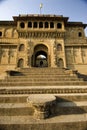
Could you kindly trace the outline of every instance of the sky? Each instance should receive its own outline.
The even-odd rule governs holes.
[[[82,22],[87,24],[87,0],[0,0],[0,20],[13,20],[13,16],[18,16],[20,14],[40,14],[40,3],[43,3],[43,8],[41,9],[41,13],[44,14],[48,14],[63,15],[65,17],[69,17],[69,21],[77,21]],[[87,37],[87,28],[85,29],[86,35]]]

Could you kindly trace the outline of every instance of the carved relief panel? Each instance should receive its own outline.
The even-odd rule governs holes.
[[[66,63],[69,64],[73,64],[74,61],[73,52],[72,48],[67,48],[65,49],[66,59]]]
[[[9,50],[7,49],[1,49],[1,64],[8,64],[8,54]]]
[[[9,54],[8,52],[9,56],[9,64],[16,64],[16,57],[17,53],[15,49],[9,49]]]
[[[79,47],[74,47],[73,50],[74,58],[74,62],[78,64],[78,63],[82,63],[81,50],[81,48]]]
[[[81,52],[82,60],[83,64],[87,63],[87,47],[81,47]]]

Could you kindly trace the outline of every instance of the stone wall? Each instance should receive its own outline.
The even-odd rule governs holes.
[[[44,16],[40,18],[38,16],[32,15],[33,16],[29,16],[30,18],[29,20],[28,17],[22,16],[16,17],[16,19],[18,18],[19,20],[17,21],[8,21],[0,22],[0,66],[13,66],[13,68],[22,67],[26,68],[27,67],[32,67],[32,61],[33,63],[35,59],[32,60],[32,58],[35,54],[34,50],[37,45],[44,45],[48,48],[47,57],[48,63],[48,67],[56,67],[65,68],[74,69],[78,70],[83,73],[85,72],[84,68],[86,68],[87,62],[87,39],[85,36],[84,27],[87,26],[80,22],[67,22],[67,17],[57,16],[58,17],[50,16],[49,15],[50,20],[47,20],[48,19],[48,15],[46,20],[45,21],[44,17],[46,18],[45,14]],[[36,22],[35,23],[35,18],[37,18]],[[53,22],[50,21],[53,19]],[[24,19],[26,20],[22,20],[22,18]],[[15,17],[14,16],[14,20],[15,20]]]

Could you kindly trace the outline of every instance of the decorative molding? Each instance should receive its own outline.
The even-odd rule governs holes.
[[[72,89],[68,88],[64,88],[66,89],[61,88],[57,89],[59,88],[54,88],[50,89],[52,88],[47,89],[43,88],[45,89],[32,89],[34,88],[30,89],[15,89],[11,88],[13,89],[2,89],[0,90],[0,94],[4,94],[2,95],[7,94],[62,94],[66,93],[64,94],[69,93],[87,93],[87,88],[70,88]]]
[[[19,36],[19,37],[26,38],[64,38],[65,33],[63,32],[18,32]]]

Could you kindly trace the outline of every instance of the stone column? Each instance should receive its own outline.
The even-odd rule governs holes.
[[[32,44],[31,39],[28,43],[27,55],[28,57],[27,56],[28,60],[28,64],[31,69],[32,62],[32,58],[33,48],[33,42]]]
[[[54,60],[53,58],[54,66],[52,67],[57,67],[57,53],[56,46],[56,42],[55,40],[53,46],[53,50]]]

